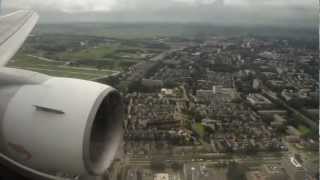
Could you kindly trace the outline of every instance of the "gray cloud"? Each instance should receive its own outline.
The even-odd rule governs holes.
[[[156,10],[170,8],[190,7],[194,7],[204,5],[208,5],[223,4],[227,6],[231,6],[235,5],[240,6],[248,6],[246,7],[263,5],[274,6],[297,6],[318,7],[318,4],[316,0],[4,0],[4,6],[10,8],[30,8],[46,10],[57,10],[69,12],[97,11],[108,11],[131,10]]]
[[[32,8],[37,10],[41,16],[41,22],[90,22],[94,21],[107,22],[200,22],[218,24],[226,24],[269,25],[294,26],[292,27],[303,26],[311,27],[318,25],[318,0],[3,0],[6,8]]]

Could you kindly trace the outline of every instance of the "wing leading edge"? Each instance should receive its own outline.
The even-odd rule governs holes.
[[[0,67],[3,66],[12,58],[22,45],[30,33],[37,22],[39,18],[39,17],[35,12],[31,11],[22,10],[4,16],[0,16]]]

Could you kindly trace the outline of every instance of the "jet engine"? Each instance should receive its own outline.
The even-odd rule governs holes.
[[[95,175],[99,175],[106,171],[112,162],[122,138],[122,120],[123,110],[121,97],[118,91],[109,86],[89,81],[75,79],[51,77],[46,75],[29,71],[6,68],[2,68],[0,73],[0,158],[2,162],[8,164],[12,167],[29,175],[35,174],[48,177],[63,173],[75,175],[88,174]]]

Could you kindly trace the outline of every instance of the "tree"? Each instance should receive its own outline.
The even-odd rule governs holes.
[[[165,165],[162,160],[152,160],[151,165],[152,166],[150,166],[152,170],[157,171],[163,171],[165,169]]]
[[[247,170],[247,167],[242,164],[240,164],[236,162],[232,162],[228,165],[227,172],[227,176],[228,180],[246,180],[245,174]]]
[[[175,171],[177,172],[178,171],[182,170],[183,166],[181,163],[175,162],[171,164],[171,168]]]

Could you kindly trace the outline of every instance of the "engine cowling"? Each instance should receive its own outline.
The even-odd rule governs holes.
[[[110,166],[120,144],[122,136],[122,106],[120,94],[113,88],[109,86],[93,82],[75,79],[50,77],[31,72],[23,71],[32,74],[30,82],[25,83],[14,83],[0,86],[0,99],[6,99],[5,105],[0,103],[0,123],[1,132],[0,139],[0,150],[2,155],[22,166],[38,171],[53,175],[60,173],[65,173],[78,175],[83,174],[88,174],[97,175],[101,174]],[[19,77],[13,77],[18,82]]]

